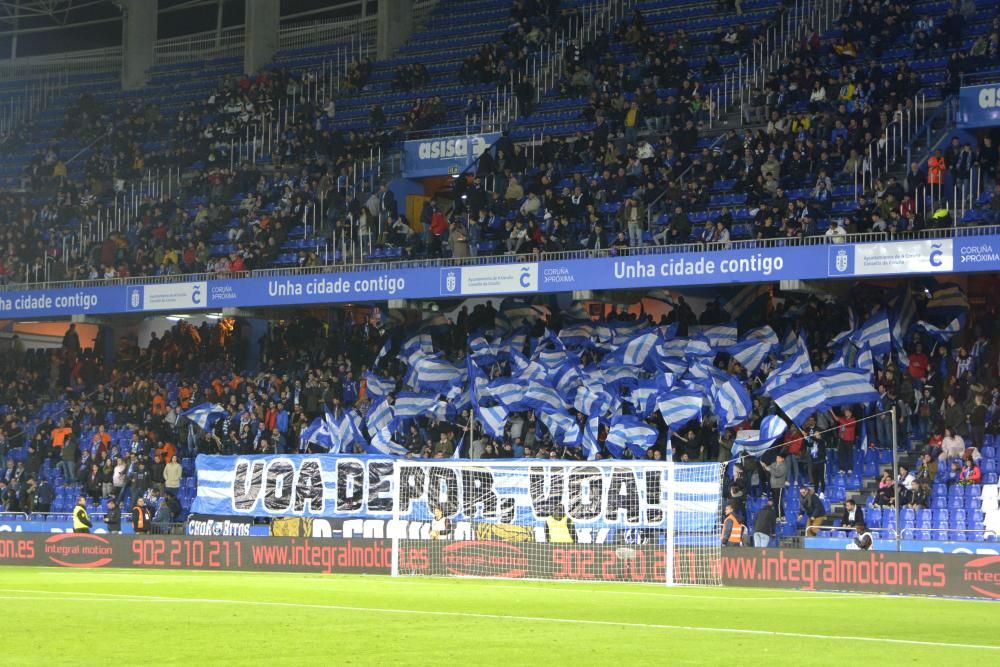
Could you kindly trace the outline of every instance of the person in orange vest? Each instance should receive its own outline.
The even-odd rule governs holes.
[[[928,158],[927,173],[927,183],[938,190],[942,187],[946,165],[940,149],[936,149],[932,157]]]
[[[743,536],[745,531],[745,527],[739,519],[732,504],[725,505],[725,518],[723,526],[722,539],[722,546],[729,547],[739,547],[743,546]]]

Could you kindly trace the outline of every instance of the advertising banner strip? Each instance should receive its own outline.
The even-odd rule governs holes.
[[[959,554],[1000,555],[1000,543],[994,542],[921,540],[906,539],[899,541],[899,550],[907,552]],[[828,549],[841,550],[846,548],[854,540],[846,538],[826,537],[805,538],[804,545],[806,549]],[[878,539],[873,542],[873,549],[877,551],[896,551],[896,541]]]
[[[0,534],[0,565],[47,566],[82,568],[114,567],[119,568],[219,570],[285,572],[390,574],[393,542],[382,539],[340,540],[272,537],[138,536],[61,533],[55,534]],[[724,585],[807,590],[943,596],[1000,600],[1000,556],[745,548],[725,550],[717,563]],[[399,542],[399,567],[401,572],[572,580],[658,582],[665,581],[666,553],[660,546],[637,546],[622,553],[621,547],[584,544],[536,544],[528,545],[500,540],[453,542],[415,540]],[[696,584],[695,568],[688,568],[685,551],[680,549],[675,560],[675,582]]]
[[[385,268],[362,271],[214,280],[168,284],[69,288],[0,292],[0,318],[50,317],[152,311],[189,311],[428,298],[492,295],[526,295],[564,291],[724,285],[776,281],[1000,271],[1000,234],[971,237],[859,244],[833,244],[732,250],[724,252],[685,252],[449,267]]]
[[[486,151],[490,149],[500,138],[500,133],[469,134],[445,137],[403,141],[403,175],[408,178],[415,178],[431,176],[457,175],[466,170]]]

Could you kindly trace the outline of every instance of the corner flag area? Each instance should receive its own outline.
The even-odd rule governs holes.
[[[115,662],[202,664],[230,661],[309,664],[320,661],[344,664],[527,664],[738,664],[762,657],[769,664],[845,664],[861,656],[866,664],[958,664],[1000,660],[1000,637],[971,629],[1000,627],[1000,605],[967,600],[748,589],[662,587],[630,584],[571,584],[464,579],[167,571],[153,573],[118,570],[93,571],[0,567],[0,597],[9,611],[3,633],[18,640],[4,645],[8,664],[104,663],[112,650]]]

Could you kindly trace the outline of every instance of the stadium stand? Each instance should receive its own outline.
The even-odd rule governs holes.
[[[800,4],[785,1],[697,2],[612,2],[615,19],[583,26],[587,2],[442,1],[421,30],[389,61],[358,60],[336,89],[322,76],[325,46],[281,51],[270,68],[246,78],[236,57],[157,66],[142,91],[121,93],[107,76],[72,75],[37,118],[6,133],[2,149],[0,280],[11,284],[198,274],[237,275],[264,268],[580,251],[625,253],[664,244],[718,251],[769,243],[838,242],[851,233],[882,240],[995,222],[1000,199],[990,197],[1000,153],[990,144],[934,150],[949,139],[951,101],[961,79],[1000,66],[1000,19],[995,2],[841,2],[834,26],[802,24],[801,38],[772,44],[770,36]],[[861,497],[872,527],[885,537],[905,531],[922,539],[995,538],[997,519],[981,511],[1000,471],[995,309],[936,307],[935,296],[957,287],[910,285],[831,302],[781,301],[754,287],[696,317],[681,299],[661,323],[614,312],[595,321],[576,310],[542,313],[517,302],[424,322],[415,341],[401,324],[384,331],[372,320],[321,325],[313,319],[276,326],[262,341],[261,367],[242,369],[238,319],[196,329],[184,323],[146,348],[121,349],[112,368],[68,339],[57,353],[20,352],[4,357],[0,454],[8,460],[0,491],[5,510],[68,512],[81,491],[105,508],[108,495],[131,501],[164,483],[162,466],[179,457],[184,477],[169,490],[171,519],[182,518],[195,492],[192,454],[316,450],[397,451],[420,457],[663,457],[730,462],[726,492],[752,520],[772,494],[782,517],[778,536],[802,533],[799,486],[813,485],[828,519],[850,495]],[[398,140],[487,127],[486,111],[503,88],[514,110],[497,146],[410,221],[385,193]],[[872,393],[812,410],[765,444],[737,432],[765,430],[764,419],[791,408],[772,399],[775,381],[845,368],[872,371]],[[894,433],[910,467],[900,479],[880,480]],[[615,429],[636,428],[650,436],[642,451],[616,446]],[[771,494],[777,454],[787,454],[788,491]],[[749,70],[744,54],[760,50],[768,65]],[[218,403],[226,414],[180,413]],[[674,398],[686,420],[663,419]],[[521,75],[549,53],[542,76]],[[874,336],[867,325],[884,321],[893,329]],[[585,378],[604,389],[584,393]],[[747,299],[766,315],[748,315]],[[898,424],[883,412],[894,405]]]

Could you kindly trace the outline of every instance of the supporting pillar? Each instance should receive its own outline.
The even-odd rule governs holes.
[[[122,43],[122,86],[124,90],[140,88],[147,82],[147,70],[153,65],[155,44],[157,36],[157,3],[146,0],[122,0],[121,7],[123,16],[122,25],[123,36]]]
[[[244,74],[252,74],[273,60],[274,55],[278,48],[280,21],[280,5],[279,0],[245,0],[245,29]]]
[[[404,44],[411,34],[413,21],[413,0],[382,0],[378,3],[377,26],[377,59],[389,59],[395,51]]]

